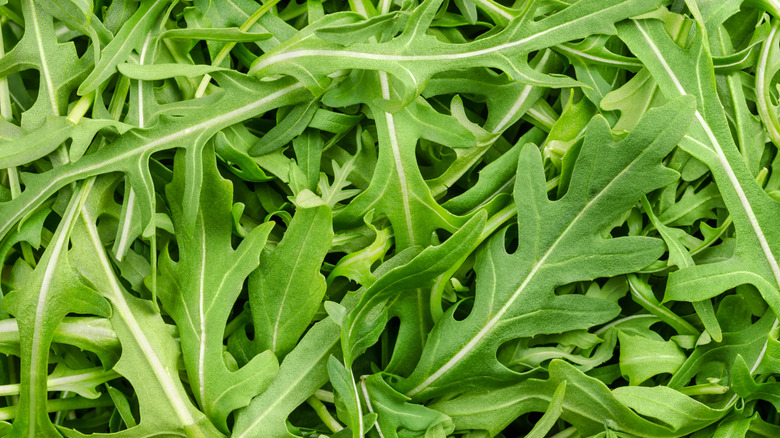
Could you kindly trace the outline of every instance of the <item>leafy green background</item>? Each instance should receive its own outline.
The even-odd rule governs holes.
[[[780,437],[780,203],[779,111],[780,7],[766,0],[116,0],[0,0],[0,436],[373,437]]]

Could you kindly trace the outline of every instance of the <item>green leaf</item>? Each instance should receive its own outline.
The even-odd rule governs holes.
[[[516,380],[518,376],[491,358],[500,344],[514,338],[590,327],[614,317],[618,311],[614,303],[575,295],[555,296],[552,288],[562,284],[640,269],[655,260],[662,253],[657,241],[639,237],[603,238],[615,216],[632,207],[643,193],[674,181],[674,172],[661,166],[660,159],[668,153],[682,134],[685,127],[668,121],[689,118],[692,111],[690,100],[679,100],[662,109],[648,113],[635,131],[619,143],[614,143],[603,119],[596,119],[589,126],[575,166],[569,190],[559,201],[549,201],[545,189],[540,153],[533,145],[527,145],[521,152],[515,189],[515,204],[526,206],[518,209],[518,238],[520,242],[533,242],[529,249],[520,248],[512,255],[505,250],[506,229],[492,238],[480,252],[475,270],[484,283],[480,281],[474,308],[466,319],[459,321],[452,318],[454,307],[437,324],[428,339],[423,356],[414,373],[399,384],[398,388],[415,399],[478,387],[499,385]]]
[[[530,433],[526,435],[526,438],[544,438],[549,432],[562,413],[562,409],[565,395],[566,381],[562,381],[557,387],[553,395],[547,410],[539,421],[534,426]]]
[[[128,430],[123,434],[180,433],[198,434],[205,437],[216,437],[222,435],[191,402],[179,377],[177,363],[181,354],[173,335],[152,303],[130,294],[116,277],[100,238],[95,218],[111,205],[116,179],[108,177],[98,182],[91,192],[91,197],[82,211],[72,239],[71,262],[84,280],[111,303],[111,322],[122,348],[121,357],[113,369],[129,381],[138,394],[141,420],[138,426]],[[82,436],[72,430],[68,436]]]
[[[415,9],[409,18],[404,31],[397,37],[384,43],[359,43],[348,45],[349,50],[343,50],[341,45],[316,38],[294,39],[288,44],[281,45],[256,61],[250,69],[250,74],[266,76],[277,74],[292,74],[316,94],[324,90],[327,83],[327,75],[344,68],[378,70],[387,72],[405,84],[400,101],[408,104],[417,95],[430,77],[441,71],[480,66],[499,68],[517,80],[541,85],[572,86],[576,82],[562,78],[552,78],[534,73],[524,60],[530,52],[596,33],[614,34],[613,22],[652,10],[658,4],[643,2],[617,2],[609,0],[595,0],[578,3],[536,23],[528,14],[517,15],[502,31],[483,39],[465,44],[445,43],[425,33],[441,1],[427,1]],[[339,67],[334,69],[336,59]]]
[[[341,402],[345,407],[345,414],[346,418],[343,419],[352,431],[355,438],[359,438],[365,435],[361,406],[361,401],[359,397],[352,373],[346,369],[342,363],[333,356],[329,357],[327,366],[329,378],[332,385]]]
[[[54,337],[55,329],[68,313],[97,314],[108,317],[111,311],[104,299],[81,283],[71,268],[67,254],[69,238],[90,188],[82,186],[72,196],[61,222],[50,243],[25,287],[11,292],[3,301],[4,308],[15,317],[18,324],[21,354],[19,415],[14,424],[14,434],[34,436],[59,436],[49,418],[45,401],[48,397],[47,388],[49,349]]]
[[[457,430],[487,430],[490,435],[495,435],[515,418],[528,412],[545,412],[562,382],[566,382],[566,388],[563,400],[561,419],[573,425],[583,435],[591,436],[604,431],[605,427],[628,434],[661,437],[674,437],[684,435],[683,431],[675,432],[668,426],[652,422],[640,416],[618,401],[601,381],[586,375],[564,361],[554,360],[549,365],[549,380],[528,379],[520,383],[491,391],[469,392],[451,399],[435,402],[431,407],[451,417]]]
[[[661,23],[651,20],[630,21],[618,26],[619,36],[647,67],[665,95],[670,98],[685,94],[694,95],[697,100],[697,109],[689,131],[681,144],[681,148],[709,166],[724,202],[734,221],[737,237],[737,247],[734,257],[719,263],[698,266],[678,271],[671,275],[667,288],[670,297],[683,292],[700,295],[706,290],[716,294],[733,284],[750,283],[756,285],[769,305],[780,315],[780,267],[777,260],[780,229],[769,225],[780,212],[780,205],[770,198],[755,181],[736,147],[716,92],[711,59],[700,28],[695,32],[688,48],[683,50],[669,38]],[[726,276],[728,281],[714,280],[718,276]]]
[[[258,351],[269,350],[281,358],[291,351],[313,319],[325,294],[326,284],[324,276],[318,270],[331,244],[333,235],[330,209],[310,192],[304,191],[295,198],[298,208],[280,243],[272,252],[263,254],[260,259],[260,267],[249,277],[249,296],[255,330],[255,339]]]
[[[376,342],[388,319],[385,303],[388,299],[432,282],[435,277],[474,249],[484,226],[484,215],[475,215],[468,223],[441,245],[429,247],[416,254],[405,264],[385,270],[381,276],[363,291],[359,301],[347,316],[342,326],[342,346],[345,362],[349,365],[369,347]],[[411,248],[408,253],[414,252]]]
[[[384,436],[395,438],[410,435],[424,435],[440,429],[445,434],[452,434],[454,427],[452,421],[447,416],[436,410],[422,405],[410,403],[408,398],[394,390],[391,386],[386,383],[381,374],[374,374],[361,380],[362,397],[370,412],[374,412],[378,414],[376,430]]]
[[[637,386],[615,388],[612,392],[616,399],[636,412],[646,418],[656,419],[670,426],[676,431],[690,429],[694,426],[701,427],[711,424],[723,417],[726,411],[713,409],[706,405],[673,389],[663,386],[645,387]]]
[[[232,124],[285,104],[298,101],[308,93],[298,84],[283,80],[287,85],[280,88],[281,82],[258,82],[239,75],[214,73],[222,85],[224,92],[198,100],[193,100],[191,105],[178,107],[175,111],[171,111],[152,129],[131,129],[110,145],[71,164],[60,166],[46,172],[26,176],[26,189],[20,196],[5,204],[0,215],[0,235],[4,235],[16,221],[42,203],[46,198],[71,182],[92,176],[117,171],[126,172],[134,190],[141,214],[141,222],[146,229],[152,217],[154,198],[152,177],[148,168],[148,158],[152,153],[173,148],[184,148],[188,150],[187,158],[193,165],[189,168],[198,168],[194,164],[200,157],[203,144],[216,132]],[[184,202],[185,216],[189,228],[194,227],[199,195],[199,171],[188,174]],[[251,88],[247,89],[247,79]]]
[[[453,232],[467,221],[469,217],[456,217],[443,208],[434,200],[428,187],[423,179],[416,161],[415,150],[418,139],[423,138],[452,147],[473,147],[476,142],[474,134],[463,126],[454,118],[440,114],[420,98],[397,114],[383,113],[373,108],[380,144],[378,160],[370,185],[333,219],[337,226],[359,225],[369,211],[374,210],[374,216],[386,215],[393,227],[396,245],[403,249],[416,244],[427,244],[433,232],[440,228]]]
[[[339,327],[329,317],[314,325],[290,353],[285,358],[281,364],[278,374],[264,393],[257,397],[245,408],[238,413],[232,437],[245,438],[256,436],[261,433],[269,436],[294,437],[287,428],[286,419],[294,410],[324,384],[328,381],[327,361],[336,346],[339,335]]]
[[[127,19],[111,41],[101,52],[101,56],[90,73],[83,81],[78,88],[79,95],[85,95],[97,89],[115,73],[117,65],[123,61],[129,55],[131,51],[140,49],[145,39],[149,37],[153,26],[158,19],[164,9],[168,6],[168,1],[143,1],[135,12]]]
[[[23,126],[32,128],[39,126],[48,115],[60,116],[66,111],[68,98],[83,77],[86,71],[94,60],[87,56],[78,58],[75,46],[72,42],[58,43],[54,28],[52,16],[41,10],[36,2],[25,0],[21,6],[25,24],[28,23],[23,36],[11,51],[0,58],[0,76],[5,76],[12,73],[33,68],[39,71],[41,78],[37,92],[37,97],[32,107],[26,109],[23,116]]]
[[[269,353],[256,356],[245,366],[238,370],[229,370],[223,359],[223,331],[231,311],[245,280],[258,265],[261,253],[273,225],[265,224],[254,228],[234,251],[230,244],[232,226],[231,222],[232,186],[219,175],[212,150],[207,147],[204,151],[203,167],[198,169],[186,168],[184,153],[177,153],[174,170],[174,180],[166,187],[178,248],[178,261],[173,263],[167,251],[163,251],[160,263],[161,273],[159,295],[161,301],[179,327],[182,353],[191,389],[200,408],[219,429],[228,434],[226,419],[231,412],[246,405],[253,397],[266,389],[278,368],[276,357]],[[194,233],[187,232],[182,203],[186,172],[203,172],[200,197],[206,201],[198,209]]]
[[[618,337],[620,344],[620,369],[622,374],[628,377],[631,385],[639,385],[651,377],[661,373],[668,373],[672,374],[677,371],[686,359],[685,353],[672,341],[660,341],[639,336],[633,336],[619,331]]]

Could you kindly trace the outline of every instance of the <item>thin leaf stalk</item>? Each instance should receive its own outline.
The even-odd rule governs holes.
[[[78,397],[60,398],[47,400],[47,411],[51,413],[62,411],[70,411],[80,409],[90,409],[102,407],[109,407],[113,406],[113,402],[107,394],[105,394],[95,399],[90,399],[77,396]],[[0,421],[7,421],[16,418],[18,410],[17,406],[0,407]]]
[[[676,330],[681,335],[688,335],[699,336],[700,332],[690,323],[667,308],[662,304],[652,295],[652,291],[646,291],[639,282],[638,277],[633,274],[629,274],[627,278],[632,297],[635,302]]]
[[[80,370],[76,373],[48,379],[47,384],[49,391],[59,391],[68,386],[78,382],[100,379],[99,380],[109,381],[121,377],[114,369],[105,370],[101,367],[97,367],[83,370]],[[20,384],[6,384],[0,386],[0,396],[5,396],[18,395],[20,392]]]
[[[280,0],[270,0],[269,2],[263,5],[249,17],[247,19],[239,28],[240,31],[246,31],[259,20],[262,16],[273,8]],[[212,61],[212,65],[217,66],[221,64],[230,52],[236,45],[236,42],[229,42],[224,46]],[[195,93],[195,98],[202,97],[205,93],[207,87],[211,79],[210,75],[206,74],[201,81]]]
[[[319,398],[315,396],[311,396],[307,401],[307,404],[314,410],[317,415],[330,430],[335,433],[344,429],[344,428],[330,413],[327,408]]]

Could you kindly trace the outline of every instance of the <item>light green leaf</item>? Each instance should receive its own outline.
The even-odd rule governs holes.
[[[229,370],[223,359],[223,331],[245,279],[257,266],[272,224],[264,224],[253,229],[234,251],[230,245],[232,192],[232,185],[220,177],[212,149],[204,148],[203,168],[186,168],[183,152],[176,155],[173,181],[166,187],[178,248],[178,262],[173,262],[165,249],[160,257],[161,272],[159,296],[165,308],[179,326],[182,354],[191,389],[200,408],[219,429],[228,434],[226,419],[231,412],[246,405],[256,395],[265,390],[278,369],[277,359],[270,353],[260,354],[239,370]],[[186,230],[182,199],[186,172],[203,172],[201,196],[204,201],[198,209],[194,234]]]
[[[633,336],[619,331],[618,337],[620,344],[620,368],[623,375],[628,377],[631,385],[639,385],[651,377],[661,373],[668,373],[672,374],[678,370],[687,357],[674,341],[660,341],[639,336]]]
[[[302,205],[302,200],[309,191],[303,191],[296,199],[298,208],[280,243],[272,252],[263,254],[260,259],[260,267],[249,277],[249,296],[255,330],[255,340],[258,351],[271,350],[277,357],[282,358],[291,351],[312,321],[325,294],[326,286],[325,277],[318,271],[333,238],[330,207],[321,203],[308,205]]]
[[[614,143],[604,120],[596,118],[588,127],[568,192],[558,201],[549,201],[545,188],[540,154],[534,145],[526,145],[521,153],[515,187],[515,202],[518,207],[518,240],[529,247],[520,246],[514,254],[508,254],[505,248],[506,230],[496,234],[480,252],[475,270],[481,279],[474,308],[466,319],[458,321],[452,317],[454,308],[438,322],[428,339],[423,356],[414,373],[397,386],[407,394],[418,400],[448,391],[504,384],[517,379],[517,375],[494,360],[488,360],[502,342],[518,337],[586,328],[614,317],[618,308],[611,302],[576,295],[554,296],[553,287],[566,283],[639,269],[657,258],[661,251],[656,240],[630,237],[604,240],[602,233],[611,225],[612,217],[633,206],[643,193],[674,181],[674,172],[660,166],[660,159],[668,153],[685,128],[668,121],[689,118],[692,110],[689,100],[679,100],[662,109],[648,113],[635,131],[618,144]],[[597,162],[599,172],[592,172]],[[612,261],[621,260],[619,266]]]

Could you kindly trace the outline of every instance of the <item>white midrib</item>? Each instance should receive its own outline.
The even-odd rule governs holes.
[[[36,305],[35,319],[32,340],[30,361],[29,392],[29,406],[30,418],[35,418],[38,398],[36,397],[35,390],[39,376],[37,371],[38,365],[38,351],[41,340],[41,332],[40,327],[43,323],[44,315],[52,285],[57,265],[70,235],[70,231],[81,205],[80,199],[84,192],[82,185],[81,190],[74,192],[66,215],[60,223],[58,227],[59,234],[51,247],[52,251],[46,266],[40,288]],[[32,420],[29,424],[29,437],[34,438],[36,430],[36,422]]]
[[[152,3],[147,11],[138,20],[133,26],[134,27],[127,32],[128,37],[133,34],[141,23],[143,23],[146,18],[155,11],[155,4]],[[114,60],[122,54],[122,50],[117,50],[111,58],[109,59],[109,63],[103,65],[110,65],[114,63]],[[151,35],[150,33],[147,37],[147,42]],[[144,50],[147,48],[144,46]],[[141,55],[143,58],[143,53]],[[99,60],[102,62],[103,60]]]
[[[309,49],[286,52],[271,56],[261,62],[249,72],[255,72],[275,63],[303,57],[310,57],[335,56],[342,58],[394,61],[412,61],[416,62],[437,61],[448,61],[481,56],[498,52],[528,43],[560,28],[569,26],[578,21],[583,20],[602,13],[620,5],[615,5],[583,16],[571,21],[554,26],[525,38],[474,51],[439,55],[388,55],[363,52],[332,50],[315,50]]]
[[[776,284],[780,287],[780,267],[772,252],[768,242],[751,206],[746,194],[729,163],[719,142],[708,124],[697,108],[695,112],[695,118],[704,131],[714,150],[719,164],[727,176],[731,185],[734,190],[745,213],[774,276]],[[636,26],[659,61],[681,95],[687,95],[685,90],[657,47],[639,22],[634,21]]]
[[[506,126],[510,122],[511,122],[530,93],[534,88],[534,87],[530,85],[525,85],[518,96],[518,97],[511,108],[504,117],[497,125],[492,131],[492,133],[497,133],[502,131]]]
[[[766,354],[768,347],[768,339],[764,343],[764,344],[749,372],[752,376],[755,373]],[[739,398],[738,394],[734,393],[730,400],[726,404],[727,407],[732,405]],[[770,333],[777,328],[780,322],[776,317],[772,326],[769,331]]]
[[[399,181],[400,191],[408,236],[410,242],[414,242],[413,231],[413,227],[407,181],[403,164],[401,157],[396,130],[394,122],[394,116],[390,113],[386,112],[384,113],[388,129],[388,134],[392,153],[396,171]],[[390,93],[387,73],[380,71],[379,74],[382,97],[386,100],[390,100]]]
[[[555,46],[555,48],[572,54],[579,57],[588,59],[605,64],[627,67],[641,67],[638,65],[632,64],[627,62],[610,60],[610,59],[589,54],[572,48],[561,44],[562,45]]]
[[[500,8],[492,2],[488,0],[474,0],[478,3],[497,14],[506,19],[509,20],[513,19],[515,16],[507,11]]]
[[[640,363],[644,363],[646,360],[651,359],[657,360],[660,359],[671,359],[678,360],[682,357],[674,355],[665,355],[654,354],[646,356],[636,356],[630,359],[625,360],[621,360],[621,365],[625,364]]]
[[[47,88],[47,93],[52,107],[53,115],[59,115],[59,109],[54,91],[54,87],[49,68],[48,63],[42,43],[42,36],[40,30],[40,25],[38,20],[38,16],[34,2],[31,0],[30,10],[31,10],[32,25],[36,36],[36,45],[37,45],[41,62],[41,73],[46,84]]]
[[[98,367],[76,374],[66,376],[51,378],[47,379],[47,387],[49,391],[67,390],[73,384],[85,382],[94,382],[94,380],[99,378],[102,381],[108,381],[122,376],[113,370],[106,371],[102,367]],[[0,396],[6,396],[20,393],[21,384],[6,384],[0,386]]]
[[[374,411],[370,396],[368,392],[366,384],[365,379],[361,377],[361,383],[360,381],[361,391],[365,402],[370,413],[374,413]],[[377,432],[380,438],[386,438],[382,431],[378,421],[374,424],[374,428]]]
[[[117,258],[121,261],[122,256],[130,242],[129,236],[134,212],[135,202],[135,194],[133,188],[130,186],[128,195],[125,219],[123,223],[122,231],[117,249]],[[138,128],[145,128],[145,111],[144,104],[143,81],[138,79],[137,83],[138,95]],[[139,65],[143,65],[146,57],[151,37],[151,32],[147,37],[143,44],[139,59]]]
[[[273,402],[263,411],[258,414],[244,432],[234,438],[246,438],[251,431],[262,421],[265,419],[268,414],[292,392],[298,388],[297,383],[306,378],[309,373],[305,373],[301,374],[298,374],[298,378],[285,387],[280,393],[275,393],[277,394]],[[330,353],[330,350],[323,350],[322,354],[315,360],[310,360],[308,364],[316,365],[324,357]],[[308,369],[310,373],[313,367]]]
[[[133,188],[129,187],[126,209],[126,213],[123,224],[119,244],[116,251],[118,260],[121,261],[123,254],[130,243],[129,236],[131,226],[133,218],[135,199],[135,194]]]
[[[132,312],[115,277],[109,261],[102,246],[99,235],[91,215],[87,211],[82,210],[81,216],[98,259],[107,279],[110,290],[108,297],[118,315],[128,327],[133,336],[148,362],[156,380],[181,423],[185,426],[195,424],[195,420],[189,410],[186,403],[182,398],[168,372],[169,370],[163,365]]]
[[[743,189],[724,154],[723,150],[711,129],[697,108],[695,117],[707,136],[715,151],[717,160],[726,174],[747,216],[749,222],[774,275],[776,284],[780,287],[780,267],[772,252],[767,240]],[[657,47],[638,21],[633,22],[673,82],[678,91],[682,96],[687,94],[679,81]],[[768,347],[768,339],[764,345],[750,371],[752,375],[758,367],[764,356]],[[738,397],[735,393],[726,405],[730,405],[735,402]],[[774,319],[773,328],[778,325],[778,320]]]
[[[241,114],[250,112],[273,100],[303,87],[302,83],[297,83],[270,94],[245,106],[216,117],[149,142],[142,148],[134,148],[120,153],[113,157],[83,168],[76,173],[66,174],[58,178],[54,178],[28,201],[26,205],[37,205],[40,199],[51,195],[50,190],[57,187],[79,178],[89,176],[99,169],[109,167],[115,163],[120,162],[132,156],[154,153],[157,147],[182,138],[194,132],[222,124]],[[9,231],[10,227],[28,213],[28,209],[20,208],[3,224],[0,230],[0,236],[4,236]]]
[[[494,316],[478,331],[476,335],[449,360],[441,367],[416,387],[405,394],[411,397],[419,393],[451,369],[475,348],[493,329],[497,325],[530,283],[549,257],[555,250],[557,246],[580,219],[601,196],[609,191],[611,186],[623,176],[632,166],[633,162],[628,165],[605,186],[598,194],[585,204],[578,214],[570,221],[568,225],[559,235],[544,254],[533,266],[521,284]]]
[[[198,335],[199,346],[198,355],[198,389],[201,403],[206,404],[205,383],[205,361],[206,339],[206,319],[204,307],[205,281],[206,253],[206,235],[204,219],[199,212],[201,229],[201,253],[199,275],[198,306],[199,318],[199,324],[200,332]]]

